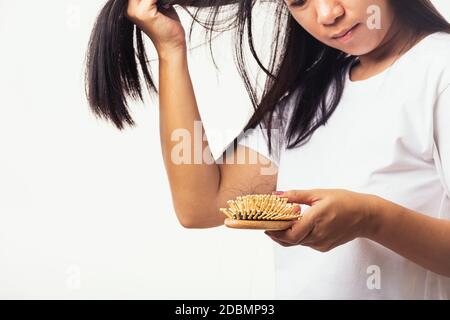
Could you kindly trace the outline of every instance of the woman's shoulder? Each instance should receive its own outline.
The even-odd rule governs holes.
[[[421,48],[417,52],[412,61],[414,65],[423,67],[425,76],[439,80],[439,85],[444,87],[450,85],[450,33],[444,32],[437,32],[429,35],[424,39]]]
[[[435,32],[428,35],[428,38],[437,44],[450,46],[450,32],[442,31],[437,31],[439,32]]]
[[[435,46],[436,50],[436,56],[435,58],[438,64],[442,71],[441,76],[442,74],[442,81],[444,86],[447,87],[450,85],[450,33],[440,32],[432,35],[433,39],[436,42]]]
[[[424,37],[409,50],[411,54],[410,57],[412,61],[416,60],[418,62],[434,61],[445,64],[450,62],[450,33],[443,32],[439,32],[431,33]]]
[[[450,58],[450,33],[441,31],[442,32],[436,32],[431,34],[427,36],[427,44],[426,48],[430,53],[443,58],[447,58],[446,61],[450,61],[449,56]]]

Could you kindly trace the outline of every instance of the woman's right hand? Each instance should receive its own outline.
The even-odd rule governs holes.
[[[128,0],[128,5],[126,13],[128,19],[143,31],[152,41],[160,57],[165,54],[169,54],[174,51],[186,48],[185,32],[178,15],[172,6],[161,11],[158,10],[157,4],[158,0]]]

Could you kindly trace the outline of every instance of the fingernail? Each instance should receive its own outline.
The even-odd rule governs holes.
[[[284,193],[284,191],[274,191],[273,190],[272,195],[283,195]]]

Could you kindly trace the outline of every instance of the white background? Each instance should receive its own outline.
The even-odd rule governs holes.
[[[105,0],[68,0],[16,1],[0,0],[0,275],[0,298],[108,299],[113,298],[161,299],[166,298],[217,299],[273,298],[272,242],[262,233],[237,231],[222,227],[206,230],[186,230],[179,225],[173,210],[169,187],[160,151],[158,107],[156,101],[132,105],[137,127],[120,132],[111,125],[96,119],[90,112],[84,95],[83,66],[87,42],[95,18]],[[251,113],[251,104],[233,65],[229,38],[225,34],[215,42],[217,60],[221,73],[216,72],[206,48],[196,49],[189,54],[190,70],[199,107],[213,153],[217,156],[242,128]],[[434,0],[435,4],[446,17],[450,19],[450,3],[446,0]],[[157,65],[151,63],[153,72],[157,76]],[[202,41],[194,38],[193,45]]]

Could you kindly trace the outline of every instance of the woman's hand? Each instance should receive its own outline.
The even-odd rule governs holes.
[[[294,203],[306,204],[310,206],[303,214],[300,220],[294,222],[292,226],[288,229],[283,231],[266,231],[265,233],[282,246],[290,246],[299,245],[308,246],[318,251],[325,252],[350,241],[358,237],[368,237],[374,228],[373,207],[376,201],[376,196],[337,189],[316,189],[314,190],[293,190],[278,194],[284,197],[288,197],[288,201]]]
[[[164,9],[160,12],[157,6],[157,0],[128,0],[128,5],[126,14],[128,19],[138,26],[142,31],[148,35],[154,44],[159,56],[169,54],[174,50],[185,49],[186,47],[185,32],[178,15],[172,6]]]

